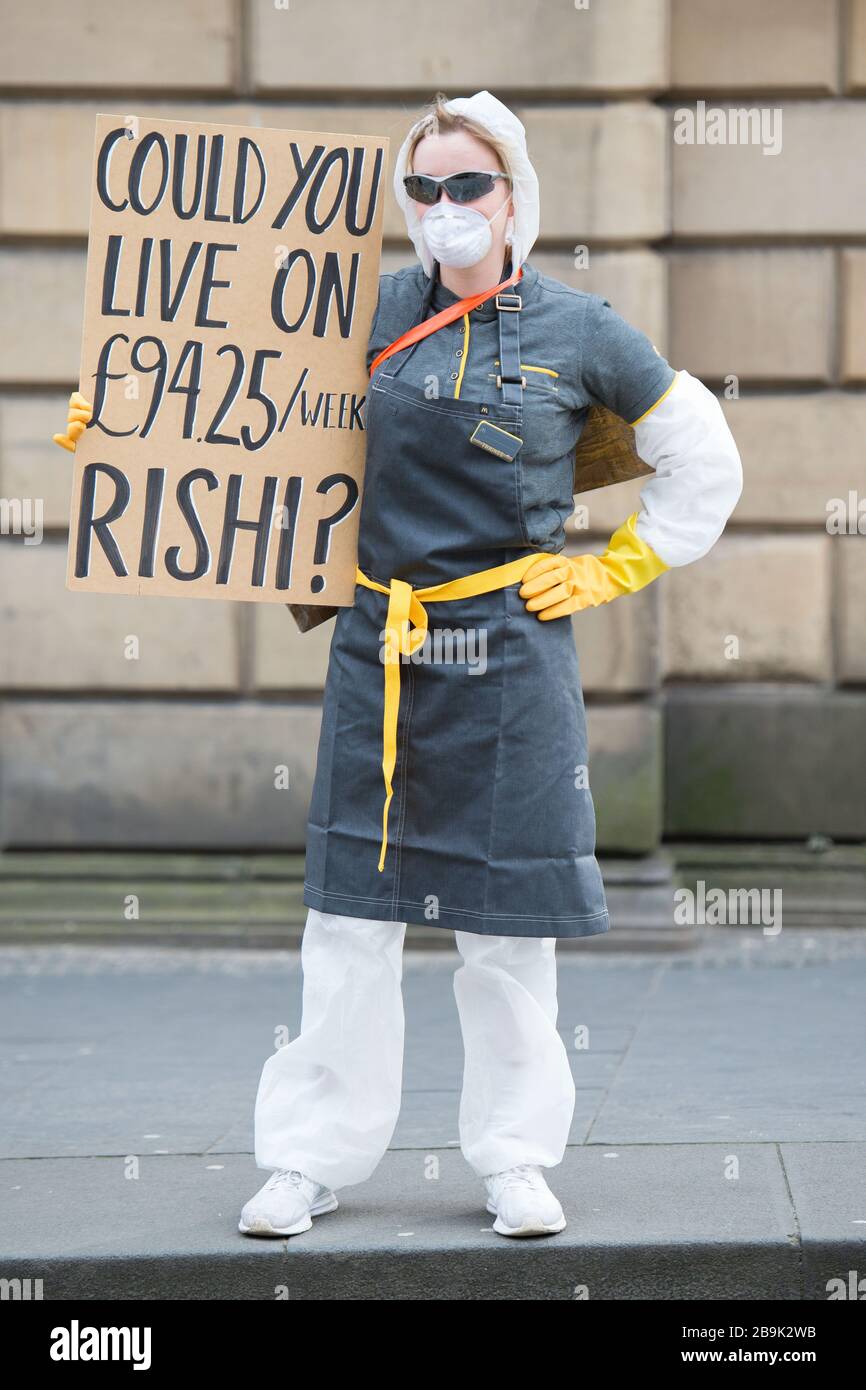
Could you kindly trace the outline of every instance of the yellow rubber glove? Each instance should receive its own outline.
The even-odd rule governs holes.
[[[68,411],[67,430],[65,434],[53,434],[53,442],[71,452],[75,451],[77,441],[80,437],[92,417],[92,405],[77,391],[70,394]]]
[[[639,536],[634,528],[639,513],[635,512],[613,534],[603,555],[543,556],[527,571],[519,592],[528,611],[535,612],[541,621],[567,616],[575,612],[607,602],[623,594],[637,591],[670,568]]]

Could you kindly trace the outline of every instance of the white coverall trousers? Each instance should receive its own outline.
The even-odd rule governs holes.
[[[310,907],[301,944],[303,980],[301,1032],[267,1059],[262,1071],[255,1104],[255,1160],[260,1169],[294,1168],[332,1189],[361,1182],[372,1174],[393,1136],[400,1110],[404,1039],[402,957],[406,924],[325,914]],[[557,1028],[555,938],[506,937],[454,931],[462,962],[452,978],[464,1045],[464,1071],[458,1121],[461,1151],[479,1177],[525,1162],[548,1168],[562,1162],[576,1099],[567,1050]]]

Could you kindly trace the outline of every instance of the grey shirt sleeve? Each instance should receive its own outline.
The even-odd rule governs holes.
[[[676,371],[657,350],[645,334],[622,318],[604,297],[592,294],[587,302],[583,341],[582,382],[593,403],[604,405],[631,425],[656,403],[676,378]]]

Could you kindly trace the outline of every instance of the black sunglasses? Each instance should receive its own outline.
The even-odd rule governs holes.
[[[446,189],[450,199],[457,203],[467,203],[472,202],[490,192],[498,179],[510,180],[508,175],[500,172],[466,171],[442,177],[414,174],[404,175],[403,184],[409,197],[424,204],[434,204],[440,199],[442,188]]]

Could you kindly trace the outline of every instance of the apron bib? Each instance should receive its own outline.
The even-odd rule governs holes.
[[[392,795],[387,821],[387,851],[380,871],[383,798],[383,653],[389,596],[358,584],[354,606],[338,612],[325,690],[319,752],[308,823],[305,903],[327,912],[503,935],[587,936],[610,928],[602,881],[595,855],[595,815],[586,777],[587,751],[584,708],[572,625],[567,619],[543,623],[524,606],[516,584],[443,603],[425,599],[429,628],[423,647],[401,662]],[[523,506],[522,405],[517,294],[499,294],[500,398],[492,404],[439,395],[433,378],[421,390],[400,376],[423,340],[388,358],[373,376],[367,402],[367,444],[357,566],[369,580],[386,589],[396,579],[421,590],[544,552],[529,540]],[[431,284],[419,314],[426,318]]]

